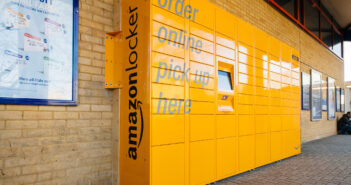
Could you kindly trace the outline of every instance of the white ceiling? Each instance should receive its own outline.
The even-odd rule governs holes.
[[[332,15],[342,28],[344,28],[351,23],[351,0],[321,0],[322,4],[326,7],[331,15]]]

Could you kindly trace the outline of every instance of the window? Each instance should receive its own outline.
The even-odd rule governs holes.
[[[218,70],[218,89],[223,90],[233,90],[231,77],[231,73],[229,72]]]
[[[339,27],[327,10],[319,0],[268,0],[269,2],[298,25],[309,34],[312,36],[323,45],[333,51],[338,57],[343,58],[343,36],[339,34]]]

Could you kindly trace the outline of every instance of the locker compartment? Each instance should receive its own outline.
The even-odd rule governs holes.
[[[269,115],[256,115],[255,118],[255,128],[256,134],[266,133],[270,131],[269,128],[270,130],[270,120]]]
[[[175,144],[171,145],[152,147],[151,172],[152,185],[181,185],[185,184],[185,171],[184,144]]]
[[[254,114],[254,109],[253,105],[245,105],[239,104],[238,107],[238,114],[240,115],[242,114],[247,115],[251,114],[250,115]]]
[[[246,104],[253,105],[255,102],[255,96],[249,95],[239,94],[239,104]]]
[[[269,105],[269,98],[265,96],[255,96],[255,104],[258,105]]]
[[[191,111],[190,114],[201,114],[199,115],[212,114],[212,115],[214,114],[216,109],[215,108],[215,104],[212,102],[200,102],[192,101]]]
[[[273,37],[270,37],[269,46],[269,53],[274,56],[279,58],[280,56],[281,49],[280,45],[282,44],[280,44],[281,42],[277,39]]]
[[[270,118],[270,125],[271,131],[281,131],[282,129],[282,123],[281,116],[277,115],[271,115]]]
[[[268,97],[269,95],[269,89],[268,88],[256,86],[255,88],[256,90],[256,95],[259,96],[264,96]]]
[[[255,80],[255,85],[261,87],[267,87],[268,88],[269,87],[268,80],[269,79],[267,79],[256,77]]]
[[[290,62],[292,58],[292,48],[286,44],[282,42],[281,43],[281,57],[283,61],[287,61]]]
[[[152,98],[156,98],[160,99],[162,98],[171,99],[175,99],[179,100],[179,99],[183,100],[184,98],[184,87],[180,86],[169,85],[153,83],[152,86]],[[163,92],[168,92],[166,93]]]
[[[242,53],[252,57],[254,56],[254,48],[250,45],[249,45],[244,42],[239,41],[238,44],[238,49],[239,53]]]
[[[241,63],[248,64],[246,65],[254,66],[254,61],[253,57],[246,54],[240,53],[239,51],[238,56],[238,61]]]
[[[282,139],[283,141],[282,133],[280,132],[271,132],[271,150],[271,162],[274,162],[282,159],[283,157],[283,153],[282,144],[283,146]]]
[[[237,21],[235,17],[230,13],[220,8],[216,8],[216,32],[218,32],[227,36],[234,39],[236,36],[236,31]],[[222,21],[225,20],[227,21]]]
[[[208,1],[198,0],[190,0],[190,5],[195,8],[196,6],[196,9],[201,10],[201,12],[207,12],[205,13],[199,13],[194,16],[196,16],[195,19],[191,19],[191,22],[195,22],[201,25],[203,25],[207,27],[207,28],[214,29],[215,17],[215,11],[216,7],[212,6],[214,5]],[[184,4],[186,4],[185,2]]]
[[[237,162],[237,149],[236,138],[227,138],[223,139],[218,139],[217,142],[217,179],[220,179],[225,178],[231,176],[236,172],[237,172],[237,166],[236,168]]]
[[[191,38],[194,38],[194,40],[199,41],[200,39],[201,43],[202,41],[201,48],[199,48],[202,52],[200,53],[205,52],[212,53],[213,55],[214,51],[214,45],[213,41],[209,41],[205,39],[203,39],[195,35],[191,35]],[[197,45],[192,45],[191,48],[194,48],[195,51],[197,49],[196,46]]]
[[[184,73],[180,72],[167,70],[160,68],[152,68],[152,82],[156,83],[167,84],[171,85],[184,86],[185,80],[182,80]]]
[[[232,137],[237,136],[237,123],[236,116],[232,115],[217,115],[216,118],[217,137],[217,138],[221,138]]]
[[[234,38],[230,38],[220,33],[216,33],[216,43],[223,46],[233,49],[235,49],[236,48]]]
[[[251,135],[255,133],[255,120],[254,116],[250,115],[240,115],[239,114],[238,119],[239,117],[238,122],[239,136],[242,136]]]
[[[177,57],[184,58],[184,50],[182,47],[178,47],[177,44],[174,42],[169,42],[172,44],[168,44],[168,41],[162,40],[160,43],[160,38],[154,37],[152,39],[152,51],[160,52],[161,53],[168,54],[168,55]],[[196,52],[192,52],[190,53],[194,53]],[[175,43],[176,45],[174,45]]]
[[[255,89],[254,86],[250,85],[243,84],[239,83],[238,88],[238,93],[243,94],[253,94],[255,93]]]
[[[207,75],[208,73],[211,78],[215,78],[215,68],[212,66],[207,65],[196,62],[190,62],[190,74],[194,74],[194,75],[196,74],[201,75],[201,71],[203,72],[202,75]]]
[[[256,75],[254,73],[254,68],[251,66],[245,64],[239,63],[239,72],[245,74],[247,74],[252,76]]]
[[[164,69],[171,69],[178,72],[184,72],[184,63],[185,65],[184,59],[176,58],[178,57],[173,57],[168,55],[155,52],[152,52],[152,60],[151,58],[152,63],[152,67],[154,67]],[[181,66],[181,68],[177,67],[175,66]],[[171,65],[175,67],[170,67]]]
[[[194,52],[190,52],[190,60],[209,65],[214,66],[214,55],[210,53],[204,52],[199,53],[201,54]]]
[[[211,115],[191,115],[190,118],[190,139],[191,141],[195,141],[211,139],[215,139],[216,129],[215,120],[215,116]]]
[[[239,137],[239,172],[242,172],[250,170],[254,168],[255,166],[255,136],[251,135],[253,136],[245,136]]]
[[[216,54],[223,57],[233,60],[235,60],[235,51],[233,50],[234,48],[231,49],[220,45],[218,44],[216,44]]]
[[[261,105],[256,105],[254,109],[255,109],[254,114],[259,115],[264,115],[269,114],[269,106]]]
[[[240,73],[239,74],[239,83],[251,85],[254,85],[254,77],[252,76]]]
[[[166,10],[162,8],[155,6],[152,9],[152,19],[156,21],[160,22],[169,26],[176,27],[174,28],[183,29],[184,31],[185,20],[181,17]]]
[[[268,50],[269,44],[269,36],[268,34],[264,32],[259,29],[255,28],[255,48],[257,48],[262,51],[265,52],[269,51]],[[258,52],[256,52],[256,56],[262,56],[263,55],[258,55]],[[258,57],[260,58],[262,57]]]
[[[269,75],[268,74],[268,70],[264,70],[256,67],[255,70],[255,75],[256,77],[268,79]]]
[[[210,75],[206,73],[205,75],[190,75],[190,87],[197,88],[205,89],[209,89],[213,90],[214,89],[215,79],[208,76]]]
[[[257,134],[256,136],[256,140],[255,147],[256,145],[255,156],[255,167],[259,167],[268,164],[270,161],[270,156],[269,139],[269,134],[267,133],[263,134]]]
[[[194,35],[198,36],[207,40],[212,41],[214,40],[214,32],[213,30],[206,27],[197,23],[191,22],[190,23],[190,33]]]
[[[248,45],[253,46],[254,44],[254,31],[255,31],[254,27],[247,23],[241,20],[239,20],[238,23],[238,39],[239,41],[247,44]]]
[[[193,101],[201,101],[214,102],[215,100],[215,91],[211,90],[200,89],[194,88],[190,88],[190,99]]]
[[[152,142],[151,140],[153,146],[157,145],[161,145],[184,142],[184,130],[185,128],[184,115],[152,115],[152,122],[151,127],[152,137],[151,135],[152,140]]]
[[[216,141],[214,140],[207,140],[205,141],[191,142],[190,145],[190,154],[189,158],[190,166],[189,165],[190,173],[190,184],[192,185],[207,184],[214,181],[216,177]]]

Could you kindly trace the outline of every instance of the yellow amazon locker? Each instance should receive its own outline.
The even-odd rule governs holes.
[[[117,33],[107,33],[108,42],[106,42],[106,57],[118,65],[106,64],[106,83],[121,84],[112,88],[121,88],[120,119],[120,185],[199,185],[211,183],[284,158],[299,154],[301,150],[300,141],[300,74],[299,52],[293,48],[206,0],[122,0],[122,31]]]

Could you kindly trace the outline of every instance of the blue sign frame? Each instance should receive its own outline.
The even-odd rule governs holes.
[[[73,64],[72,65],[73,69],[72,70],[72,99],[70,100],[63,100],[39,99],[19,98],[1,98],[0,96],[0,104],[4,104],[25,105],[48,105],[69,106],[77,106],[78,104],[78,41],[79,19],[79,0],[73,0],[73,10],[72,14],[73,20],[73,47],[72,60]]]

